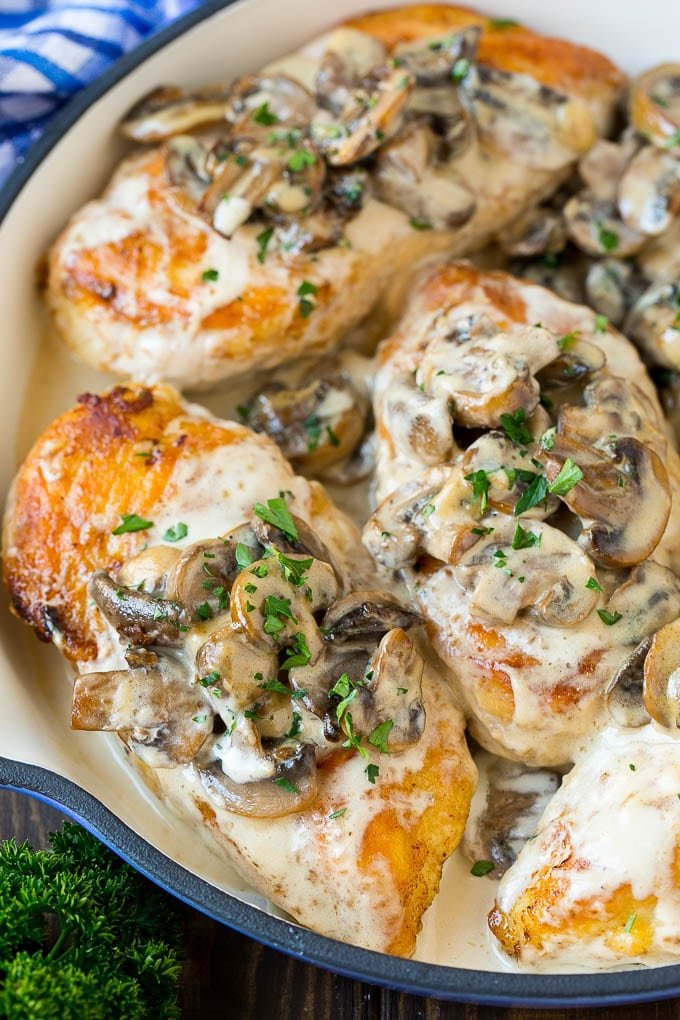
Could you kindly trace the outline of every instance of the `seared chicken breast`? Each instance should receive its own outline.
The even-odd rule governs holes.
[[[425,4],[380,12],[343,24],[259,73],[191,95],[162,88],[131,111],[122,128],[127,137],[146,145],[122,163],[104,194],[75,214],[49,252],[45,296],[59,333],[76,355],[93,366],[146,381],[173,381],[184,386],[203,386],[300,356],[326,352],[373,307],[389,282],[426,256],[444,252],[460,255],[481,247],[496,231],[555,190],[599,135],[608,130],[625,78],[606,58],[590,50],[458,7]]]
[[[378,443],[377,483],[378,508],[364,529],[364,542],[379,563],[403,572],[416,607],[425,616],[432,644],[454,674],[474,736],[487,750],[534,765],[568,764],[616,712],[626,722],[626,710],[615,693],[617,675],[639,660],[647,638],[680,613],[678,488],[679,468],[652,386],[632,345],[585,307],[570,304],[542,288],[499,273],[482,272],[464,263],[431,270],[417,285],[403,320],[379,349],[375,396]]]
[[[420,617],[390,593],[379,589],[356,527],[330,502],[321,486],[296,476],[271,440],[184,403],[172,388],[133,385],[83,397],[39,438],[16,477],[4,524],[4,576],[16,611],[45,640],[52,640],[76,668],[71,725],[79,729],[117,732],[152,791],[216,842],[259,892],[301,922],[327,935],[393,954],[411,955],[422,916],[438,889],[442,866],[461,839],[476,775],[464,738],[464,720],[439,669],[430,663],[419,632]]]
[[[490,928],[504,952],[527,968],[554,966],[576,970],[610,967],[623,964],[654,965],[677,962],[680,939],[680,804],[680,746],[675,736],[647,725],[635,730],[607,728],[568,775],[541,818],[536,831],[500,883],[494,907],[489,916]]]

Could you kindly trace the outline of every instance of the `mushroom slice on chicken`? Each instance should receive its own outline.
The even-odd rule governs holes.
[[[381,41],[367,34],[348,27],[335,29],[325,39],[325,48],[316,73],[315,84],[316,99],[319,105],[337,115],[346,107],[353,89],[359,81],[367,75],[372,68],[385,63],[386,51]]]
[[[513,153],[521,150],[523,161],[529,166],[542,169],[555,170],[566,166],[593,144],[597,134],[592,114],[584,100],[574,98],[539,83],[528,75],[501,70],[485,64],[472,65],[461,84],[461,89],[472,111],[479,133],[504,152]]]
[[[538,206],[527,211],[497,235],[496,240],[503,251],[508,255],[518,257],[555,254],[562,251],[566,244],[566,235],[561,215],[555,210]]]
[[[432,325],[432,337],[423,354],[416,372],[416,382],[435,398],[440,397],[453,401],[456,422],[467,427],[498,427],[503,414],[512,414],[522,407],[528,415],[538,406],[540,393],[535,374],[555,359],[559,352],[553,334],[540,326],[513,326],[502,330],[486,315],[460,316],[453,306],[438,315]]]
[[[625,330],[639,345],[653,364],[675,369],[680,368],[680,287],[675,283],[654,283],[641,295],[632,308],[625,323]]]
[[[595,569],[592,561],[573,540],[544,522],[532,522],[529,530],[506,518],[499,518],[487,535],[480,536],[478,542],[459,559],[451,571],[456,582],[470,597],[470,611],[473,617],[511,624],[524,609],[550,627],[568,627],[580,623],[592,613],[598,600],[598,594],[587,584]]]
[[[117,731],[141,760],[155,768],[172,768],[192,761],[213,730],[213,713],[201,688],[189,680],[185,668],[170,657],[147,653],[143,664],[130,669],[81,674],[75,680],[71,724],[74,729]]]
[[[636,645],[613,676],[606,690],[606,703],[613,720],[621,726],[637,728],[648,723],[651,718],[643,702],[643,667],[653,639],[649,635]]]
[[[414,378],[404,378],[395,379],[384,399],[384,414],[391,439],[397,449],[407,458],[423,465],[434,465],[447,460],[454,446],[451,403],[445,394],[433,396],[414,384]]]
[[[629,262],[622,259],[606,258],[592,262],[586,274],[585,285],[587,303],[597,312],[605,316],[612,325],[621,326],[628,312],[644,290],[646,286],[638,269]]]
[[[533,444],[531,435],[525,425],[528,446],[518,445],[506,434],[495,430],[485,433],[468,446],[461,463],[465,479],[474,486],[475,482],[484,487],[487,505],[492,509],[513,515],[518,502],[531,484],[535,483],[540,469],[532,455],[538,451],[538,443]],[[544,519],[552,515],[559,506],[558,498],[548,493],[544,499],[524,512],[523,517]],[[538,414],[539,409],[527,421],[544,416]],[[547,419],[546,430],[551,422]]]
[[[584,190],[568,201],[564,208],[564,217],[568,235],[577,247],[587,254],[596,257],[611,255],[622,258],[636,254],[648,240],[647,235],[631,227],[622,219],[614,202],[601,199]]]
[[[174,86],[163,86],[154,90],[134,105],[121,123],[121,131],[127,138],[144,143],[156,142],[213,123],[230,119],[233,110],[231,86],[214,86],[187,93]]]
[[[630,90],[629,101],[629,113],[632,126],[644,137],[649,139],[653,145],[665,150],[680,150],[680,63],[668,63],[656,66],[646,71],[635,79]]]
[[[607,445],[608,451],[588,447],[578,441],[556,432],[552,448],[542,454],[546,467],[546,475],[552,489],[581,520],[584,527],[578,541],[596,561],[607,566],[632,566],[651,555],[664,533],[671,509],[670,485],[667,472],[660,458],[651,448],[632,437],[613,438]]]
[[[180,646],[183,642],[182,630],[188,625],[189,618],[185,607],[178,601],[148,594],[136,589],[125,588],[117,583],[102,569],[92,575],[88,588],[91,597],[109,622],[121,636],[136,645],[151,645]]]
[[[663,461],[667,447],[667,440],[659,413],[647,395],[635,382],[614,375],[604,374],[583,389],[583,405],[563,404],[558,415],[558,432],[566,436],[578,437],[581,441],[607,451],[613,438],[624,436],[634,437],[652,448]]]
[[[660,629],[654,636],[644,663],[643,699],[646,710],[657,723],[667,729],[674,730],[680,726],[680,619],[676,619]]]
[[[665,232],[670,226],[680,209],[680,151],[677,158],[652,146],[645,146],[633,157],[620,182],[618,192],[618,208],[622,218],[628,227],[647,236],[657,236]]]

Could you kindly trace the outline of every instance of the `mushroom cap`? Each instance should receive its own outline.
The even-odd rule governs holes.
[[[669,152],[660,150],[650,144],[642,147],[630,162],[619,184],[618,193],[618,207],[622,218],[628,227],[649,236],[658,236],[669,228],[680,208],[680,153],[675,158]]]
[[[629,95],[629,115],[632,126],[656,146],[666,149],[678,146],[677,133],[680,128],[680,63],[664,63],[651,68],[636,78],[631,87]]]
[[[654,636],[644,664],[643,696],[645,708],[651,717],[660,725],[668,729],[675,730],[680,724],[680,618],[659,629]]]
[[[196,128],[228,119],[232,110],[231,86],[217,85],[196,90],[192,92],[185,92],[174,86],[159,86],[136,103],[120,123],[120,129],[125,137],[138,142],[147,143],[161,141],[174,135],[181,134]]]
[[[180,646],[183,641],[182,631],[188,624],[187,612],[180,602],[163,598],[117,584],[104,570],[98,570],[93,573],[88,584],[88,592],[110,624],[118,631],[119,635],[136,645],[151,645]]]
[[[274,747],[265,753],[265,758],[272,766],[273,776],[253,781],[236,782],[221,769],[218,762],[196,765],[201,782],[208,794],[228,810],[236,814],[257,818],[276,818],[301,812],[316,800],[318,793],[318,783],[314,748],[308,743],[285,743]]]

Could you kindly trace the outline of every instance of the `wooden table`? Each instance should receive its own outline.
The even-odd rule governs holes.
[[[449,1003],[400,993],[344,978],[304,964],[246,938],[186,907],[180,906],[184,929],[185,962],[182,979],[183,1017],[187,1020],[309,1020],[576,1020],[680,1020],[680,999],[643,1005],[587,1010],[549,1010],[505,1009]],[[15,836],[20,840],[28,839],[35,847],[45,847],[48,833],[61,826],[60,813],[30,798],[0,789],[0,838]]]

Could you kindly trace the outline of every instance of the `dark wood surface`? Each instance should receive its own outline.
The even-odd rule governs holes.
[[[185,959],[181,987],[184,1020],[331,1020],[576,1020],[680,1020],[680,1000],[591,1010],[550,1010],[506,1009],[450,1003],[403,994],[350,980],[302,963],[235,933],[182,905]],[[31,798],[0,789],[0,838],[28,839],[35,847],[45,847],[48,833],[60,827],[62,816],[55,810]]]

